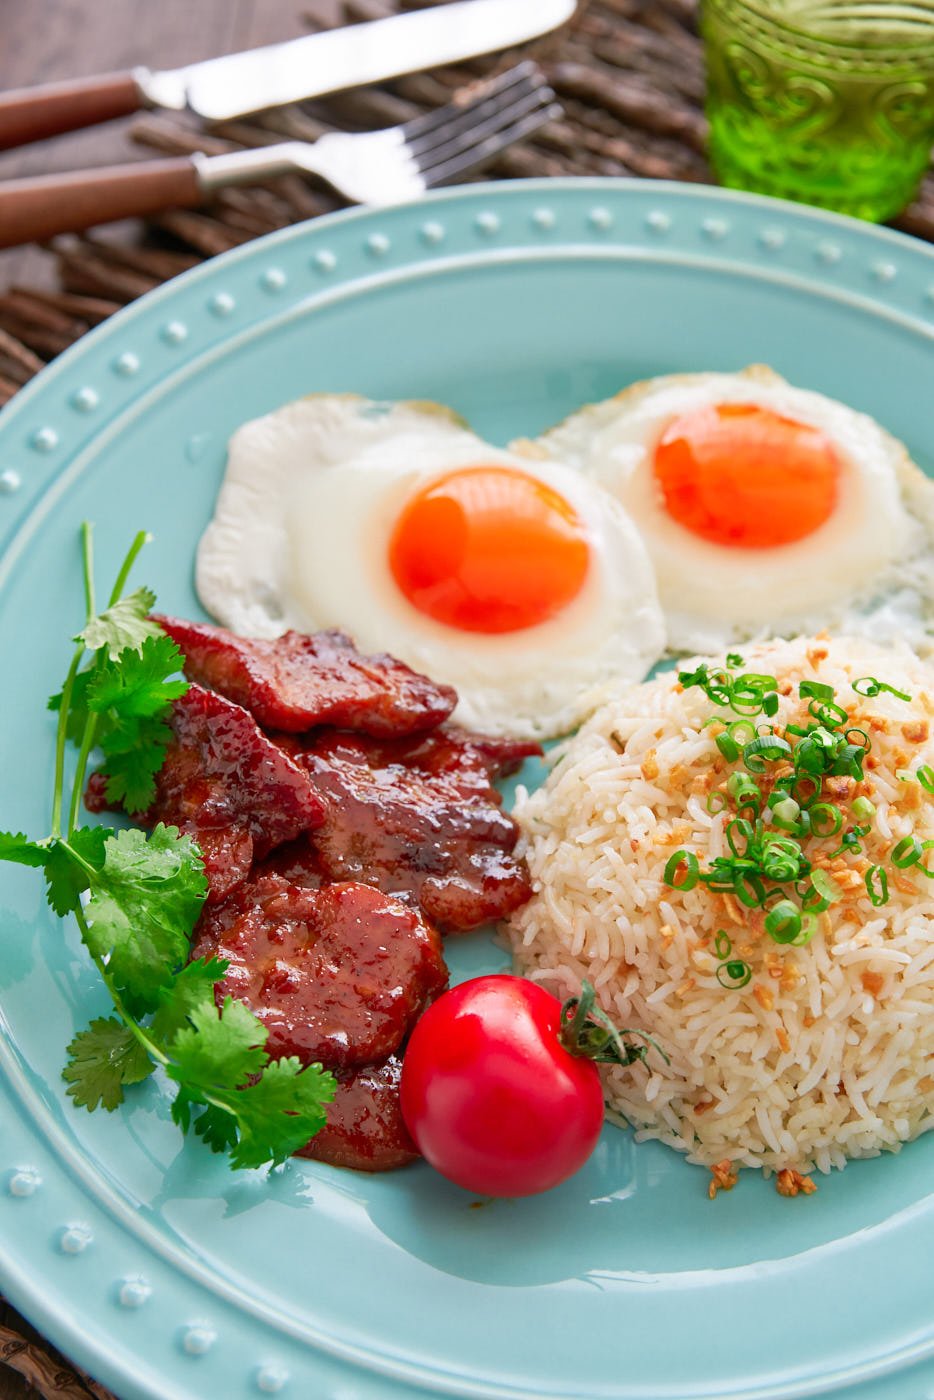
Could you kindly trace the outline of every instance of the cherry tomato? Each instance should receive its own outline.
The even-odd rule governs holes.
[[[603,1091],[594,1061],[568,1052],[560,1040],[562,1004],[537,984],[511,975],[489,975],[468,981],[443,994],[419,1019],[405,1052],[401,1081],[401,1108],[407,1127],[423,1156],[443,1175],[468,1190],[484,1196],[525,1196],[548,1190],[576,1172],[589,1157],[599,1137],[604,1117]]]

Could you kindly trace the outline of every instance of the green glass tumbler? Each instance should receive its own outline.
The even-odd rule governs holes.
[[[702,23],[706,55],[710,161],[719,180],[725,185],[805,202],[877,222],[894,216],[911,201],[929,164],[934,134],[934,0],[703,0]]]

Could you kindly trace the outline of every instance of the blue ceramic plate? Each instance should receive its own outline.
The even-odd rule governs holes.
[[[297,1161],[277,1172],[237,1174],[170,1124],[167,1094],[152,1081],[115,1115],[74,1111],[59,1079],[66,1042],[106,1005],[73,928],[49,916],[35,871],[0,866],[0,1287],[53,1339],[123,1397],[198,1400],[283,1393],[301,1400],[387,1400],[421,1394],[635,1400],[794,1396],[857,1391],[862,1400],[915,1400],[934,1391],[934,1137],[822,1180],[817,1197],[788,1202],[750,1173],[733,1193],[706,1201],[707,1175],[657,1143],[635,1148],[628,1133],[608,1127],[588,1169],[546,1197],[482,1205],[420,1166],[377,1179]],[[834,395],[877,417],[929,470],[934,464],[931,409],[934,253],[920,242],[800,208],[698,187],[585,180],[476,187],[387,212],[342,214],[265,239],[210,263],[134,305],[58,360],[0,416],[0,651],[5,679],[0,732],[0,826],[45,833],[52,771],[51,722],[43,707],[67,665],[67,637],[82,624],[77,526],[86,517],[97,523],[99,577],[111,578],[133,532],[144,526],[156,535],[136,575],[156,588],[165,611],[198,615],[191,579],[194,546],[210,514],[230,432],[243,421],[314,389],[451,403],[493,442],[540,428],[644,375],[767,362],[796,383]],[[502,967],[503,957],[484,935],[451,943],[455,977]]]

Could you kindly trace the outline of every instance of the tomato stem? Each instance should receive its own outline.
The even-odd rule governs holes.
[[[559,1040],[565,1049],[573,1055],[590,1059],[594,1062],[626,1065],[645,1060],[650,1046],[669,1064],[670,1059],[653,1038],[641,1030],[630,1028],[618,1029],[597,1003],[595,989],[589,981],[583,980],[579,997],[568,998],[561,1007]],[[636,1046],[622,1038],[627,1035],[638,1036],[644,1043]]]

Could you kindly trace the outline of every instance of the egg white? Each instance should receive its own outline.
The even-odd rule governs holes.
[[[624,509],[595,482],[553,460],[532,462],[483,442],[450,410],[424,403],[379,404],[353,395],[312,395],[242,426],[231,438],[226,472],[213,519],[199,542],[196,589],[205,608],[233,632],[270,639],[290,628],[307,632],[336,626],[350,633],[362,651],[386,651],[435,679],[455,685],[461,698],[454,717],[462,724],[492,733],[545,739],[568,731],[596,706],[605,685],[642,678],[665,648],[665,632],[648,555]],[[494,635],[460,631],[426,616],[404,598],[387,562],[391,533],[406,500],[427,482],[451,470],[468,465],[511,465],[547,483],[572,506],[589,534],[591,561],[581,593],[557,616],[535,627]]]
[[[512,444],[521,455],[560,459],[599,482],[623,504],[639,528],[653,562],[671,645],[679,650],[717,651],[750,637],[812,632],[836,626],[881,640],[904,635],[914,646],[924,646],[934,605],[934,486],[911,461],[904,447],[871,418],[821,394],[796,388],[762,365],[733,374],[703,373],[664,376],[636,384],[613,398],[584,408],[535,441]],[[805,539],[773,548],[732,548],[702,539],[668,516],[653,473],[654,448],[668,425],[676,418],[706,405],[750,402],[823,430],[836,446],[843,464],[838,502],[830,519]]]

